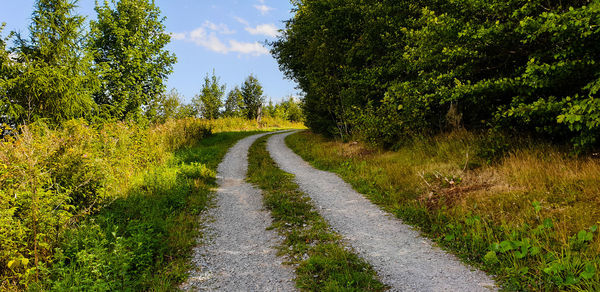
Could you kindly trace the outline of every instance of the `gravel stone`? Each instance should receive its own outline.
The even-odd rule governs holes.
[[[317,209],[336,231],[343,236],[359,255],[372,265],[384,284],[390,286],[392,291],[494,291],[498,289],[493,280],[481,271],[468,267],[452,255],[442,250],[409,226],[380,209],[355,190],[335,174],[313,168],[285,145],[284,138],[294,132],[290,132],[273,136],[268,140],[267,149],[281,169],[296,176],[296,181],[302,191],[308,194],[317,206]]]
[[[230,149],[219,166],[217,175],[219,187],[215,196],[215,207],[209,210],[205,216],[212,219],[205,223],[204,238],[199,239],[199,246],[194,250],[193,265],[200,268],[190,272],[190,276],[186,283],[182,284],[181,289],[188,291],[208,290],[216,291],[295,291],[294,280],[295,275],[291,267],[282,265],[282,258],[278,257],[274,248],[280,241],[278,234],[273,230],[265,230],[273,223],[270,214],[263,208],[261,192],[245,181],[248,165],[247,159],[249,146],[258,138],[267,134],[258,134],[243,139]]]

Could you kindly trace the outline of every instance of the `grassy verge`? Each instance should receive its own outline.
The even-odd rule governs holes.
[[[297,279],[296,284],[301,290],[318,291],[379,291],[384,290],[384,286],[379,281],[375,273],[370,266],[356,255],[343,246],[340,236],[332,232],[325,221],[314,209],[309,197],[298,190],[298,186],[293,181],[293,175],[286,173],[279,169],[269,155],[265,147],[265,142],[268,137],[262,137],[250,148],[249,161],[248,180],[257,185],[263,190],[265,206],[270,210],[274,220],[272,228],[276,229],[285,239],[280,249],[280,253],[288,256],[290,263],[296,266]]]
[[[136,182],[127,195],[114,201],[108,206],[81,223],[78,227],[65,232],[58,248],[47,280],[33,289],[61,291],[74,289],[80,291],[171,291],[185,279],[190,268],[189,256],[198,236],[198,216],[206,207],[216,183],[216,168],[228,149],[238,140],[254,132],[237,132],[235,133],[219,133],[200,141],[194,146],[176,151],[173,158],[167,165],[158,167],[143,175],[140,181]]]
[[[215,133],[256,130],[266,131],[281,128],[301,128],[301,124],[266,117],[261,123],[238,118],[226,118],[215,120],[187,119],[169,120],[162,124],[147,126],[124,122],[109,122],[102,124],[91,124],[83,120],[73,120],[51,127],[40,122],[14,129],[0,125],[0,132],[12,134],[0,138],[0,290],[24,290],[33,282],[44,281],[55,262],[55,251],[62,245],[60,241],[90,216],[98,213],[112,202],[136,196],[141,186],[144,173],[164,172],[165,179],[170,176],[174,181],[182,180],[181,175],[175,175],[176,169],[168,162],[173,160],[174,152],[194,146],[201,140]],[[162,174],[156,174],[158,183]],[[150,190],[154,186],[144,186]]]
[[[335,172],[375,203],[409,223],[418,226],[427,235],[468,262],[497,275],[501,284],[508,290],[600,290],[600,244],[597,227],[600,221],[600,161],[592,157],[574,158],[555,147],[539,143],[481,136],[463,132],[407,143],[395,151],[385,151],[357,143],[345,143],[327,140],[308,131],[289,136],[286,143],[297,153],[318,168]]]

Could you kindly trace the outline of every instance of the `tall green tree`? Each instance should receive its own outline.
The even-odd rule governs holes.
[[[95,105],[90,94],[95,90],[96,79],[89,70],[91,63],[89,56],[80,44],[83,42],[82,27],[85,18],[74,13],[77,1],[61,0],[36,0],[32,19],[32,23],[29,28],[30,34],[29,40],[17,35],[17,46],[13,53],[13,58],[8,59],[9,71],[18,71],[16,75],[10,76],[4,81],[5,92],[9,99],[10,106],[4,110],[14,122],[30,122],[41,118],[55,123],[68,119],[90,115]]]
[[[303,104],[308,126],[317,132],[342,135],[351,134],[389,146],[411,135],[444,131],[459,124],[468,129],[493,128],[534,134],[555,141],[571,140],[578,146],[600,146],[600,104],[599,100],[600,52],[600,2],[589,0],[546,1],[542,0],[481,0],[459,1],[431,0],[418,1],[394,0],[308,0],[293,2],[296,6],[294,17],[287,22],[285,32],[272,45],[272,51],[286,76],[296,81],[305,93]]]
[[[239,86],[235,86],[228,94],[225,103],[225,109],[223,113],[224,117],[241,117],[245,116],[243,110],[244,105],[242,93]]]
[[[281,107],[283,107],[285,115],[285,119],[295,122],[299,122],[303,120],[303,115],[301,107],[301,102],[297,101],[294,97],[290,96],[287,100],[285,100],[281,103]]]
[[[364,108],[371,102],[378,106],[390,82],[405,75],[403,63],[396,61],[402,58],[404,32],[400,29],[410,22],[414,1],[394,0],[309,0],[293,2],[296,6],[294,17],[286,22],[286,28],[280,38],[272,44],[272,52],[286,76],[297,82],[305,94],[303,106],[308,126],[316,132],[333,135],[348,135],[352,129],[352,118],[355,108]]]
[[[208,119],[216,119],[220,117],[220,109],[223,105],[223,98],[225,91],[226,85],[221,85],[219,79],[215,74],[214,69],[212,75],[213,76],[206,75],[204,79],[204,83],[200,94],[195,96],[192,100],[192,103],[196,109],[197,113],[203,118]]]
[[[98,19],[91,22],[91,35],[89,46],[94,53],[95,67],[101,80],[101,89],[95,93],[94,98],[104,113],[118,119],[138,119],[141,115],[144,107],[149,105],[165,91],[165,82],[167,77],[171,72],[177,58],[164,47],[170,42],[170,36],[165,30],[164,20],[158,7],[151,0],[113,0],[97,4],[95,9],[98,15]]]
[[[244,106],[243,108],[247,118],[250,119],[256,119],[260,117],[262,108],[264,101],[263,93],[263,89],[261,85],[257,79],[252,75],[250,75],[243,84],[241,88],[241,92],[243,100]]]
[[[13,78],[17,75],[16,64],[11,58],[10,52],[7,48],[7,42],[10,41],[11,34],[5,38],[2,33],[6,25],[4,22],[0,26],[0,123],[10,123],[9,117],[13,117],[16,115],[14,107],[16,105],[7,93],[7,84],[8,80]]]

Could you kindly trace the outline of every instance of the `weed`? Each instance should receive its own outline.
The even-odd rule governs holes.
[[[173,159],[173,152],[177,151],[178,159],[185,163],[179,171],[199,188],[208,188],[219,160],[213,160],[224,151],[223,146],[239,135],[234,133],[217,135],[199,144],[205,146],[203,151],[196,151],[195,145],[213,133],[241,130],[269,130],[280,127],[303,127],[299,124],[275,119],[265,119],[260,123],[233,118],[210,121],[190,118],[179,120],[169,120],[165,123],[148,127],[122,122],[91,125],[82,120],[67,121],[55,130],[40,122],[13,130],[1,125],[2,137],[0,144],[0,281],[2,289],[23,289],[35,281],[42,280],[56,262],[54,255],[73,228],[77,229],[90,216],[102,211],[106,207],[140,192],[153,190],[152,183],[144,186],[142,179],[145,173],[158,171]],[[173,202],[163,205],[176,210],[181,202]],[[166,183],[156,176],[154,183]],[[204,143],[216,143],[217,148]]]

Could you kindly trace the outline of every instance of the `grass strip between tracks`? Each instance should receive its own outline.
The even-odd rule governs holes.
[[[266,150],[266,141],[269,135],[256,141],[250,149],[249,154],[248,180],[262,189],[264,204],[271,213],[273,220],[272,228],[277,230],[285,238],[280,248],[279,253],[288,257],[290,263],[295,267],[297,276],[296,281],[297,287],[303,290],[316,291],[381,291],[386,288],[379,280],[373,269],[343,244],[342,238],[337,234],[331,231],[327,223],[316,211],[309,197],[298,189],[298,185],[294,181],[294,176],[279,169]]]

